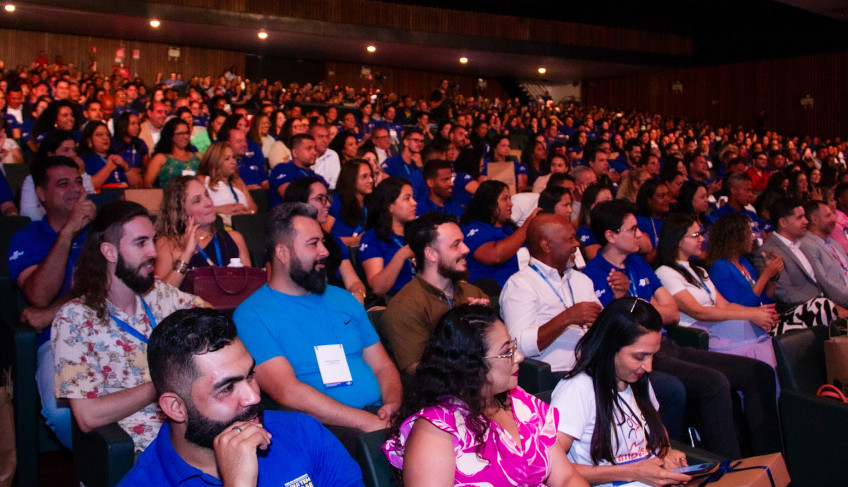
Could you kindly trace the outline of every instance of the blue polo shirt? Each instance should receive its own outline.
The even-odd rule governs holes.
[[[586,247],[590,245],[594,245],[598,244],[591,230],[588,226],[579,226],[576,231],[577,238],[579,241],[582,247]]]
[[[336,438],[313,418],[301,413],[275,411],[266,411],[264,421],[264,428],[273,435],[268,450],[258,452],[258,487],[275,486],[363,486],[360,469]],[[175,450],[170,438],[170,426],[167,422],[162,425],[157,437],[138,458],[136,464],[118,485],[122,487],[191,486],[205,487],[222,485],[221,480],[203,472],[185,462]]]
[[[344,222],[341,215],[342,204],[338,194],[334,193],[332,197],[332,202],[328,213],[335,218],[334,224],[330,232],[335,236],[342,237],[349,237],[363,233],[367,219],[367,206],[363,208],[363,216],[362,220],[358,225],[351,227]]]
[[[413,196],[417,203],[422,201],[429,192],[423,177],[423,170],[414,163],[408,163],[403,159],[401,153],[391,157],[383,161],[382,166],[384,172],[390,176],[403,178],[409,181],[413,189]]]
[[[513,273],[519,271],[517,255],[513,255],[510,259],[500,264],[492,266],[481,263],[473,257],[478,248],[487,243],[499,241],[511,235],[514,231],[513,227],[509,226],[496,227],[496,226],[478,221],[474,221],[461,227],[464,237],[464,242],[469,249],[470,258],[466,260],[469,272],[469,282],[473,282],[486,277],[493,278],[501,288]]]
[[[8,182],[3,172],[0,170],[0,204],[9,201],[14,201],[14,195]]]
[[[283,201],[278,191],[279,187],[296,179],[307,177],[315,177],[321,180],[327,186],[326,180],[321,176],[317,174],[310,168],[305,169],[298,166],[293,162],[277,164],[273,169],[269,177],[270,191],[269,204],[272,209]]]
[[[641,232],[649,237],[652,246],[656,248],[658,244],[658,238],[661,232],[663,220],[659,218],[637,215],[636,218],[638,227]]]
[[[11,278],[16,284],[22,272],[28,268],[39,264],[47,257],[53,244],[58,237],[58,233],[51,227],[46,217],[41,220],[33,222],[13,236],[9,246],[8,257],[8,265]],[[57,296],[61,296],[70,291],[73,269],[87,235],[87,228],[73,240],[61,288]],[[47,327],[38,334],[38,346],[49,340],[51,327]]]
[[[452,198],[445,201],[445,206],[440,206],[428,197],[424,197],[422,201],[418,202],[416,212],[418,216],[422,215],[429,212],[436,212],[444,214],[450,214],[454,215],[458,218],[461,217],[464,210],[458,203],[454,202]]]
[[[112,140],[112,147],[116,153],[133,168],[142,168],[144,157],[148,155],[149,151],[145,142],[139,138],[129,143],[115,139]]]
[[[394,256],[406,243],[404,237],[393,233],[388,239],[382,240],[378,238],[373,228],[364,233],[360,239],[359,254],[359,261],[363,263],[372,258],[382,258],[384,266],[388,264]],[[414,277],[415,271],[412,262],[407,260],[403,265],[394,284],[388,293],[392,295],[396,293]]]
[[[283,357],[290,363],[298,380],[350,407],[359,408],[381,404],[381,391],[374,372],[363,358],[362,351],[380,341],[362,305],[348,291],[328,285],[322,295],[312,293],[301,296],[289,295],[275,290],[266,284],[244,301],[236,310],[233,316],[241,340],[259,365],[275,357]],[[321,378],[315,346],[342,344],[352,379],[352,384],[326,388]]]
[[[614,266],[604,258],[600,251],[581,271],[592,279],[597,297],[603,306],[609,305],[614,299],[613,293],[607,280],[610,272],[614,269],[627,275],[631,282],[629,296],[635,296],[650,301],[657,289],[663,286],[661,282],[647,262],[641,257],[635,254],[629,255],[624,262],[624,268],[619,268]]]
[[[83,157],[86,173],[90,176],[96,175],[106,164],[106,159],[98,154],[91,154]],[[119,167],[112,171],[104,181],[102,185],[115,185],[124,183],[128,185],[128,181],[122,168]]]
[[[467,208],[473,195],[465,189],[468,184],[476,180],[470,175],[463,172],[456,172],[454,179],[454,188],[453,195],[451,199],[463,209]]]
[[[246,155],[239,159],[237,164],[240,178],[244,181],[246,185],[261,185],[264,181],[268,180],[268,174],[265,168],[266,162],[260,145],[256,142],[252,140],[247,140],[248,150]]]

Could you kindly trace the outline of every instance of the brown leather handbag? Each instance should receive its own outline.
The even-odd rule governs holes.
[[[200,267],[189,270],[180,288],[184,291],[198,296],[208,302],[217,310],[230,316],[243,301],[267,282],[266,270],[250,267],[215,267]]]

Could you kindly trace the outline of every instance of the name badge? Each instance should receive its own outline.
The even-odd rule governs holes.
[[[315,346],[314,348],[322,380],[326,388],[351,385],[352,383],[352,378],[343,347],[341,344]]]
[[[183,169],[181,173],[182,176],[195,176],[196,174],[196,172],[192,170],[187,169]]]
[[[389,131],[391,137],[393,138],[397,138],[397,131],[393,129]]]

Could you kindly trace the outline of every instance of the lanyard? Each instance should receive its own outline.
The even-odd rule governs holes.
[[[109,315],[115,323],[123,330],[138,339],[144,343],[148,343],[148,337],[147,337],[124,321],[113,314]],[[157,324],[152,312],[144,299],[140,297],[142,303],[146,314],[151,325],[151,329],[156,327]]]
[[[368,214],[367,206],[363,205],[362,209],[363,211],[363,218],[362,220],[357,226],[354,230],[353,235],[355,236],[362,232],[363,230],[363,226],[364,222],[367,222],[367,212]],[[402,244],[401,247],[403,246]]]
[[[638,293],[638,290],[636,286],[636,283],[629,269],[627,269],[628,279],[629,277],[630,283],[630,292],[629,296],[636,297],[640,297]]]
[[[403,239],[397,235],[393,235],[391,238],[393,242],[397,245],[399,250],[406,245]],[[404,264],[405,265],[410,264],[411,268],[411,274],[416,275],[415,265],[415,261],[414,257]]]
[[[700,275],[700,274],[693,269],[691,269],[691,274],[694,274],[696,278],[701,282],[702,288],[706,291],[713,306],[715,306],[716,302],[712,295],[711,291],[709,287]]]
[[[215,249],[218,263],[217,266],[223,266],[223,262],[220,248],[218,240],[216,234],[212,239]],[[196,249],[210,266],[216,266],[216,265],[202,248],[197,244]]]
[[[548,285],[554,292],[560,301],[564,308],[568,308],[561,295],[553,284],[543,272],[533,263],[528,263],[529,267],[533,269]],[[568,285],[569,292],[571,296],[572,305],[576,304],[575,303],[572,287],[570,283],[570,277],[566,280]]]
[[[231,192],[233,196],[236,203],[239,203],[239,199],[235,191],[233,186],[232,181],[228,180],[228,185]]]

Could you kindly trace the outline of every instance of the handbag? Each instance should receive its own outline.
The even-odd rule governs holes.
[[[200,267],[189,270],[184,279],[180,289],[186,292],[200,297],[209,303],[217,310],[231,316],[234,311],[243,301],[267,282],[266,270],[250,267],[215,267]]]
[[[825,397],[835,399],[840,401],[844,403],[848,403],[848,399],[839,388],[831,384],[823,384],[817,391],[816,395],[819,397]]]

